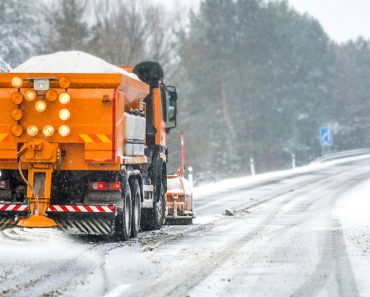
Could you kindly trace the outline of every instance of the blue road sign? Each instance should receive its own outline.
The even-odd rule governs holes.
[[[331,129],[323,127],[324,128],[320,128],[320,144],[325,146],[329,146],[333,144],[332,133]]]

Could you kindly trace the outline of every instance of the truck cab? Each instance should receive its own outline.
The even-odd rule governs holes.
[[[168,156],[167,143],[167,135],[171,129],[176,128],[177,106],[177,92],[175,87],[164,84],[163,69],[157,62],[142,62],[133,68],[133,71],[139,78],[150,86],[150,92],[144,100],[146,107],[146,148],[145,153],[149,161],[146,170],[151,173],[149,175],[151,179],[149,183],[153,185],[156,198],[153,202],[153,208],[155,212],[152,211],[151,204],[149,209],[143,208],[143,216],[141,225],[144,230],[153,229],[159,229],[164,222],[165,217],[166,205],[167,179],[167,160]]]

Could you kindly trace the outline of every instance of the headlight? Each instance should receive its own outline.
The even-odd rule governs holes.
[[[23,95],[21,93],[17,92],[18,93],[14,93],[11,95],[11,99],[13,103],[17,105],[22,103],[23,101]]]
[[[49,125],[47,125],[43,127],[43,133],[46,137],[50,137],[54,134],[55,130],[53,126]]]
[[[43,100],[38,100],[35,104],[35,108],[37,112],[44,112],[46,109],[46,102]]]
[[[14,88],[18,88],[22,87],[23,83],[23,79],[19,77],[13,77],[12,81],[11,83]]]
[[[23,128],[19,125],[15,125],[11,127],[11,131],[12,135],[16,136],[17,137],[21,136],[23,133]]]
[[[64,121],[67,121],[70,117],[70,111],[67,109],[61,109],[59,112],[59,118]]]
[[[32,101],[36,99],[37,95],[35,91],[36,90],[31,89],[27,89],[24,94],[25,99],[28,101]]]
[[[70,134],[70,130],[69,126],[65,125],[63,125],[59,127],[59,134],[64,137],[68,136]]]
[[[30,136],[35,136],[37,135],[39,131],[38,127],[34,125],[31,125],[27,127],[27,134]]]
[[[11,116],[13,120],[18,121],[23,117],[23,112],[19,109],[13,109],[11,112]]]
[[[47,100],[51,101],[52,102],[57,100],[58,99],[58,95],[57,91],[53,89],[50,89],[46,92],[46,96]]]
[[[68,104],[70,101],[70,95],[67,93],[61,93],[59,96],[59,100],[61,104]]]

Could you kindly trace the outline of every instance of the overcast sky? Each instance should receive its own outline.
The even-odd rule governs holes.
[[[360,36],[370,39],[370,0],[288,0],[289,3],[297,10],[302,13],[306,12],[319,20],[325,30],[331,38],[339,42],[346,41],[350,39],[355,39]],[[199,4],[199,0],[153,0],[167,5],[170,3],[176,7],[184,6],[193,7],[197,7]]]
[[[301,12],[307,12],[320,21],[324,29],[329,35],[333,39],[340,42],[349,40],[350,39],[355,39],[360,36],[370,39],[370,0],[289,0],[289,3],[296,9]]]

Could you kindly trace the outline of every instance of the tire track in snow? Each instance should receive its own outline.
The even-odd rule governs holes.
[[[129,243],[108,243],[102,244],[96,243],[92,245],[84,242],[80,240],[77,245],[75,241],[70,242],[65,248],[68,255],[60,255],[56,252],[55,257],[51,257],[47,254],[47,259],[43,259],[42,249],[41,248],[39,257],[43,260],[39,261],[35,257],[30,264],[24,261],[30,257],[23,257],[14,261],[9,264],[3,264],[1,278],[3,279],[0,283],[0,295],[5,297],[10,296],[57,296],[66,294],[73,296],[73,289],[83,284],[90,273],[100,271],[101,287],[97,288],[97,284],[93,284],[98,291],[100,291],[102,295],[109,290],[109,281],[105,269],[105,257],[111,250],[131,244]],[[18,238],[13,242],[22,245],[26,252],[29,244],[35,244],[29,241],[21,242]],[[76,252],[69,253],[68,249],[77,249]],[[66,245],[66,242],[61,241],[61,245]],[[33,250],[40,246],[32,246]],[[12,244],[10,239],[7,243]]]
[[[187,292],[193,288],[212,273],[216,268],[221,266],[226,261],[248,242],[255,239],[274,219],[279,213],[284,206],[296,198],[289,196],[284,198],[284,193],[286,194],[292,193],[296,190],[305,188],[305,186],[312,186],[312,179],[310,181],[300,185],[300,188],[292,189],[288,189],[283,192],[279,192],[276,198],[282,199],[257,226],[250,231],[235,240],[233,240],[215,253],[206,256],[201,260],[195,263],[189,264],[184,272],[183,268],[179,268],[180,271],[171,271],[161,276],[150,285],[144,289],[133,289],[125,293],[125,296],[145,296],[149,295],[168,296],[186,296]],[[235,219],[230,218],[228,219],[230,229],[233,230],[233,224],[238,225],[239,223],[234,221]],[[165,283],[166,287],[160,286],[159,283]],[[323,184],[325,181],[321,179],[320,180]],[[171,281],[175,278],[176,282]],[[240,220],[241,218],[235,217]],[[341,173],[343,176],[345,173]]]
[[[134,289],[126,292],[125,296],[144,296],[152,294],[160,296],[185,296],[193,288],[214,272],[214,270],[218,268],[247,243],[257,238],[264,229],[269,226],[271,222],[275,219],[285,205],[297,199],[297,196],[288,195],[288,198],[283,195],[278,196],[284,199],[278,203],[270,212],[268,216],[256,227],[239,238],[230,242],[220,250],[210,255],[204,256],[204,258],[195,263],[188,265],[184,271],[184,267],[179,267],[177,271],[170,271],[160,276],[147,287],[143,289]],[[328,177],[333,185],[338,185],[338,176],[342,176],[345,181],[349,174],[344,172],[335,176]],[[233,230],[233,224],[237,224],[230,219],[230,230]],[[327,184],[328,182],[321,179],[319,184]],[[164,283],[167,284],[165,288],[159,285]],[[176,282],[170,281],[175,279]],[[288,191],[289,193],[294,191]]]
[[[50,259],[46,266],[44,261],[43,263],[36,261],[30,264],[33,266],[27,266],[29,264],[19,260],[9,265],[13,265],[12,274],[14,275],[14,279],[0,284],[2,288],[2,296],[6,297],[27,296],[38,296],[42,295],[49,296],[54,296],[54,294],[47,294],[53,291],[57,292],[57,289],[66,286],[70,286],[82,276],[85,275],[96,267],[85,257],[89,252],[93,251],[96,246],[92,246],[82,250],[78,253],[64,259],[54,260]],[[25,266],[28,270],[24,271]],[[41,253],[40,255],[41,259],[43,256]],[[19,268],[15,270],[14,266]]]
[[[154,231],[152,235],[148,237],[141,236],[139,235],[139,241],[144,247],[148,246],[150,250],[156,249],[162,245],[167,244],[172,241],[180,239],[184,236],[195,232],[204,231],[210,230],[220,225],[224,225],[228,221],[228,217],[215,217],[214,221],[204,224],[187,226],[185,230],[183,225],[180,230],[174,230],[173,226],[171,226],[167,229],[162,229],[159,231]],[[323,179],[312,178],[306,181],[290,186],[286,189],[280,190],[274,190],[274,193],[269,195],[267,198],[260,200],[256,202],[246,201],[241,200],[241,203],[239,203],[237,208],[234,204],[233,209],[235,209],[235,215],[239,215],[253,208],[264,204],[281,197],[285,195],[295,191],[306,187],[316,183],[319,181],[323,181]]]
[[[332,213],[331,209],[333,209],[337,200],[341,193],[360,183],[369,176],[369,172],[365,172],[360,174],[349,180],[349,183],[340,185],[334,192],[333,198],[330,199],[328,207],[329,211],[327,215],[328,226],[327,230],[322,231],[321,238],[322,243],[320,250],[320,257],[315,269],[310,278],[295,291],[290,297],[303,297],[316,296],[326,285],[333,273],[336,281],[336,296],[351,297],[357,297],[359,294],[351,263],[348,255],[346,252],[346,247],[344,239],[342,226],[339,221]]]

